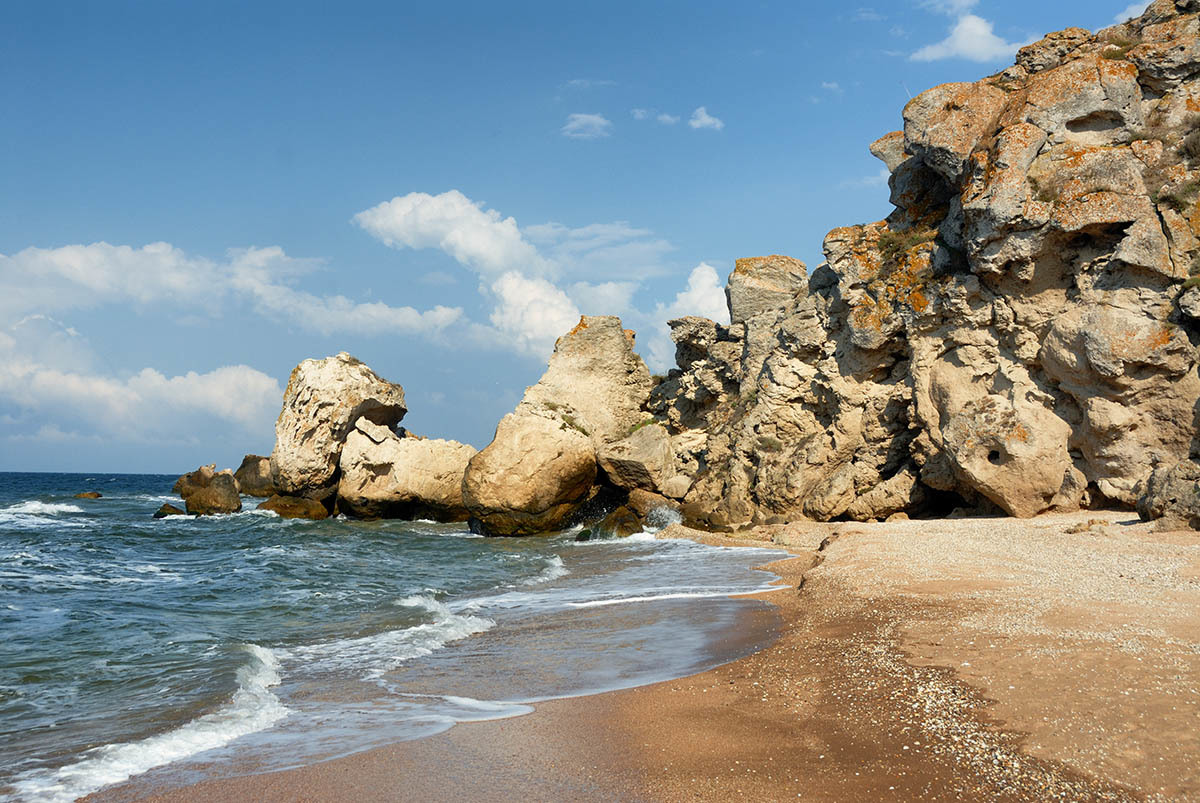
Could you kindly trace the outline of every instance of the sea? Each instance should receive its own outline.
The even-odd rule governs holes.
[[[175,475],[0,473],[0,801],[68,801],[129,779],[163,787],[300,766],[443,731],[459,723],[527,714],[541,701],[631,687],[693,674],[761,649],[775,639],[778,622],[767,602],[730,596],[777,589],[774,574],[753,568],[785,556],[770,549],[712,547],[684,540],[655,540],[652,531],[672,521],[666,509],[646,531],[630,537],[579,539],[580,530],[514,540],[473,536],[464,525],[425,521],[287,520],[254,508],[259,500],[244,496],[241,514],[153,519],[163,502],[180,502],[170,491]],[[99,491],[100,499],[76,499],[84,491]]]

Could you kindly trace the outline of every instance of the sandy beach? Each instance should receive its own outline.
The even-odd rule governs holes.
[[[787,588],[763,596],[778,607],[784,626],[778,642],[754,655],[690,677],[620,692],[542,703],[528,716],[457,726],[440,735],[297,769],[168,789],[134,781],[96,794],[89,800],[736,800],[1185,800],[1200,797],[1200,541],[1195,533],[1162,533],[1125,512],[1089,512],[1028,519],[976,518],[880,523],[788,524],[731,536],[705,535],[675,525],[663,534],[725,544],[770,542],[797,556],[768,566]]]

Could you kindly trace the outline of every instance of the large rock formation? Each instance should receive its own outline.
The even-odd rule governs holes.
[[[338,492],[338,510],[362,518],[429,518],[442,521],[465,521],[468,517],[462,494],[462,481],[468,462],[476,453],[475,447],[454,441],[398,436],[388,428],[363,419],[358,420],[341,453]]]
[[[337,486],[339,461],[344,442],[358,420],[364,417],[375,424],[390,427],[399,422],[407,411],[402,387],[382,379],[361,362],[343,351],[336,356],[318,360],[304,360],[293,370],[284,397],[282,410],[276,424],[276,442],[270,460],[274,485],[279,494],[312,498],[330,503]]]
[[[888,165],[893,212],[885,221],[833,230],[824,241],[825,262],[808,276],[800,263],[775,257],[739,261],[729,282],[730,327],[691,317],[671,322],[679,367],[654,392],[650,408],[670,432],[675,473],[690,478],[684,513],[707,526],[727,527],[780,518],[871,518],[965,503],[1023,516],[1105,503],[1134,504],[1137,486],[1156,468],[1185,460],[1196,436],[1200,297],[1184,295],[1184,281],[1200,268],[1200,4],[1193,0],[1156,0],[1141,18],[1096,34],[1069,28],[1022,49],[1014,66],[977,82],[934,87],[904,107],[904,128],[876,141],[870,150]]]
[[[268,498],[276,493],[269,457],[247,454],[238,469],[234,472],[234,476],[238,483],[241,493],[252,496]]]
[[[633,333],[623,329],[617,317],[583,317],[577,327],[558,340],[545,375],[527,390],[517,408],[500,422],[492,442],[469,461],[462,485],[463,500],[477,529],[491,535],[521,535],[562,527],[589,495],[597,476],[596,450],[630,435],[646,418],[643,406],[652,384],[648,370],[633,350]]]
[[[242,505],[237,484],[231,469],[215,472],[215,465],[207,465],[180,477],[175,486],[185,502],[186,513],[196,515],[227,514],[241,511]]]

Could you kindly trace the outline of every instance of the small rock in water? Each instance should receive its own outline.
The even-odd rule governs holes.
[[[90,491],[88,492],[82,492],[75,495],[74,498],[81,499],[98,499],[102,497],[102,493],[94,491]]]
[[[169,516],[182,515],[186,515],[185,511],[180,509],[177,507],[168,503],[164,503],[153,515],[153,518],[158,519]]]
[[[601,523],[597,526],[599,530],[617,537],[626,537],[642,530],[642,523],[639,517],[627,507],[620,507],[607,515]]]
[[[313,499],[288,496],[274,495],[258,505],[257,509],[273,511],[283,518],[300,518],[318,520],[328,518],[328,511],[322,503]]]
[[[592,540],[594,536],[592,529],[582,529],[576,536],[574,540],[577,542],[586,542]]]

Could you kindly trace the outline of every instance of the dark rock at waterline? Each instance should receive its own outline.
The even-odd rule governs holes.
[[[88,492],[82,492],[74,495],[74,498],[79,499],[97,499],[102,498],[102,493],[94,491],[90,491]]]
[[[277,493],[272,476],[270,458],[251,454],[247,454],[234,474],[241,493],[255,497],[268,498]]]
[[[282,518],[294,519],[295,518],[321,520],[328,517],[328,511],[322,503],[316,500],[302,497],[284,496],[276,494],[257,506],[257,509],[275,512]]]
[[[173,505],[165,502],[153,515],[153,518],[158,519],[170,516],[187,515],[186,512]]]
[[[677,511],[682,507],[677,501],[655,493],[641,489],[634,489],[629,492],[628,501],[628,507],[634,511],[637,515],[644,519],[650,515],[652,511],[662,509]]]
[[[242,508],[237,482],[229,469],[216,473],[214,465],[207,465],[182,476],[176,484],[183,499],[188,513],[196,515],[204,515],[239,512]]]
[[[642,521],[630,508],[622,506],[614,510],[605,517],[595,528],[599,530],[617,537],[625,537],[633,534],[642,531]]]

